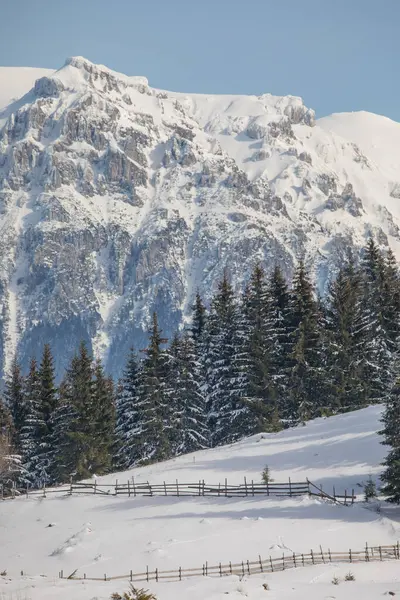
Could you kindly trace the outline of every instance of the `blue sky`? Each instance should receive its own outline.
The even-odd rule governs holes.
[[[400,121],[400,0],[96,0],[0,0],[0,64],[4,66],[24,66],[61,67],[67,56],[82,55],[93,61],[130,75],[145,75],[153,87],[190,92],[259,94],[264,93],[300,95],[321,116],[334,112],[357,110],[366,110],[385,115]]]

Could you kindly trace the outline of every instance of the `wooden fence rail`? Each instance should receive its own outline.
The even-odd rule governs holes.
[[[212,484],[206,484],[203,479],[196,482],[184,483],[176,481],[172,483],[151,484],[147,482],[136,482],[133,478],[125,483],[119,483],[117,479],[116,483],[100,484],[95,481],[93,483],[73,482],[66,486],[52,488],[32,489],[28,487],[24,489],[13,487],[6,496],[2,487],[0,491],[0,498],[5,499],[13,499],[18,496],[38,496],[45,497],[49,494],[95,494],[119,496],[163,496],[186,497],[202,496],[235,498],[262,496],[293,497],[307,495],[317,496],[344,505],[354,504],[355,498],[354,489],[349,495],[345,489],[345,495],[337,494],[333,487],[333,495],[329,494],[320,487],[308,480],[301,482],[278,482],[264,483],[249,481],[244,477],[244,484],[234,485],[229,484],[226,478],[224,483]]]
[[[393,560],[400,560],[400,549],[399,542],[393,545],[371,546],[367,544],[364,549],[354,551],[350,549],[342,552],[323,551],[322,546],[316,551],[312,550],[308,553],[302,553],[284,554],[280,557],[270,557],[262,559],[260,555],[256,561],[244,561],[236,563],[210,565],[206,562],[201,567],[185,569],[181,567],[174,570],[162,571],[157,569],[151,570],[146,566],[146,571],[137,574],[132,571],[128,574],[119,576],[109,576],[105,573],[103,577],[87,577],[85,573],[81,576],[77,576],[75,571],[70,575],[65,577],[62,570],[58,576],[63,579],[100,581],[123,580],[128,580],[132,582],[169,581],[178,581],[189,577],[222,576],[236,575],[243,576],[259,573],[272,573],[288,569],[313,565],[333,563],[352,563]]]

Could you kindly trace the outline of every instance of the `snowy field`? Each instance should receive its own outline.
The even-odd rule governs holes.
[[[0,571],[7,570],[7,576],[0,579],[0,599],[33,600],[56,598],[81,600],[107,599],[113,591],[123,592],[128,586],[128,581],[90,582],[59,581],[57,576],[61,568],[66,575],[77,569],[77,576],[97,577],[122,575],[147,570],[201,567],[206,561],[210,564],[242,561],[320,549],[338,551],[362,549],[366,545],[394,544],[400,537],[400,510],[383,506],[380,513],[364,507],[361,501],[350,507],[333,505],[315,498],[227,498],[119,497],[91,495],[67,497],[55,496],[44,499],[24,498],[0,504]],[[363,484],[370,474],[377,480],[385,450],[378,436],[380,408],[372,407],[364,410],[328,419],[319,419],[307,425],[276,434],[257,435],[237,444],[181,457],[164,463],[98,479],[98,482],[123,482],[134,476],[136,481],[198,481],[242,483],[244,477],[259,481],[262,468],[268,463],[275,481],[302,481],[307,477],[330,492],[334,484],[338,493],[354,488],[361,498]],[[281,599],[360,598],[371,600],[391,590],[400,595],[399,562],[313,566],[263,576],[255,575],[239,580],[238,576],[218,578],[194,578],[182,582],[145,584],[162,600],[194,600],[223,598],[227,593],[232,598],[277,598]],[[335,575],[342,580],[350,568],[357,580],[334,585],[330,582]],[[263,586],[266,581],[271,589],[267,593]]]

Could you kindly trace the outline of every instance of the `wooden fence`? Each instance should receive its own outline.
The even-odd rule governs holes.
[[[400,549],[399,542],[393,545],[371,546],[366,545],[364,549],[358,551],[348,550],[340,552],[323,551],[321,546],[317,552],[312,550],[308,553],[294,554],[284,554],[280,557],[263,559],[259,555],[258,560],[251,562],[247,560],[239,563],[234,563],[210,565],[206,562],[199,568],[184,569],[180,567],[174,570],[162,571],[156,569],[151,571],[147,566],[145,571],[136,574],[132,571],[128,574],[117,576],[88,577],[84,573],[82,577],[76,575],[77,570],[65,577],[62,570],[58,576],[63,579],[100,581],[127,580],[132,582],[169,581],[179,581],[190,577],[223,576],[235,575],[242,576],[264,573],[272,573],[288,569],[312,565],[336,563],[354,563],[393,560],[400,560]]]
[[[149,482],[143,482],[137,483],[133,478],[125,483],[116,482],[107,484],[99,484],[96,480],[92,483],[72,482],[67,486],[33,489],[26,488],[22,489],[13,488],[6,497],[1,488],[1,499],[12,499],[18,496],[38,496],[45,497],[49,494],[59,493],[68,494],[93,494],[134,497],[139,496],[159,496],[192,497],[197,496],[237,498],[261,496],[293,497],[307,495],[317,496],[344,505],[353,504],[355,499],[354,489],[349,495],[345,489],[345,494],[336,494],[335,486],[330,495],[320,487],[307,480],[302,482],[292,482],[290,478],[287,482],[279,483],[275,482],[267,483],[261,483],[249,481],[245,478],[243,484],[229,486],[226,478],[224,483],[212,484],[206,484],[204,480],[192,483],[181,483],[177,480],[173,483],[150,484]]]

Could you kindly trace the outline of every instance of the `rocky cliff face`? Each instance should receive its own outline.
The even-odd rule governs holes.
[[[299,256],[309,260],[322,291],[331,265],[335,265],[349,245],[358,248],[371,232],[383,246],[389,243],[398,251],[400,216],[397,206],[400,186],[392,173],[369,159],[358,145],[316,124],[313,111],[305,107],[299,98],[183,95],[151,89],[144,77],[126,77],[80,58],[71,58],[57,73],[39,79],[29,93],[0,111],[0,368],[6,370],[16,349],[25,364],[50,340],[60,373],[81,339],[86,339],[114,375],[118,375],[130,345],[143,348],[152,311],[157,310],[166,337],[184,320],[197,288],[208,300],[226,266],[239,289],[257,260],[270,269],[277,261],[289,277]]]

